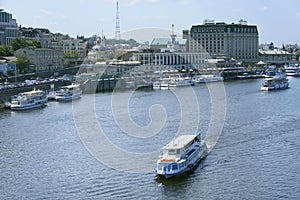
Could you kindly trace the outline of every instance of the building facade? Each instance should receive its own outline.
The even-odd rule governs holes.
[[[212,20],[205,20],[203,25],[196,25],[191,27],[189,37],[189,42],[188,46],[190,52],[198,52],[205,51],[209,53],[212,58],[225,57],[237,59],[242,61],[246,63],[254,63],[258,61],[259,37],[258,30],[256,25],[247,25],[247,21],[241,20],[237,23],[227,24],[223,22],[216,23]]]
[[[268,64],[272,65],[273,64],[280,66],[288,65],[288,64],[292,62],[292,54],[288,52],[287,51],[274,49],[275,50],[259,50],[259,59],[265,63]]]
[[[132,59],[138,61],[143,65],[147,65],[149,67],[145,69],[150,71],[173,70],[182,70],[207,68],[207,62],[209,58],[209,54],[205,52],[177,52],[173,53],[169,52],[152,52],[148,53],[144,52],[139,52],[141,53],[133,53]]]
[[[180,38],[176,37],[178,38],[172,37],[174,38],[154,38],[151,43],[150,45],[150,49],[152,49],[164,51],[181,52],[185,52],[186,50],[186,45],[187,39]]]
[[[30,42],[35,41],[40,42],[42,48],[50,48],[52,47],[51,38],[51,34],[49,30],[48,29],[38,28],[34,28],[28,27],[30,28],[20,27],[20,33],[22,38],[23,38],[28,42]]]
[[[14,75],[16,72],[16,64],[14,60],[7,59],[8,57],[4,58],[0,58],[0,78],[1,76],[5,76]]]
[[[0,10],[0,45],[4,45],[9,46],[12,39],[17,38],[19,35],[19,30],[17,22],[16,24],[16,19],[14,19],[12,18],[12,14],[7,13],[2,10]]]
[[[16,51],[15,54],[16,57],[26,57],[29,61],[34,71],[38,72],[41,71],[50,71],[63,68],[64,54],[62,49],[47,48],[43,48],[27,47],[28,48],[23,48]]]

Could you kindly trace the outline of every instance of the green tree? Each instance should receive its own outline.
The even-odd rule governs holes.
[[[27,47],[28,45],[28,44],[24,38],[14,38],[11,42],[12,50],[15,51],[21,48]]]
[[[1,45],[0,48],[0,56],[12,56],[13,54],[11,51],[11,50],[8,46],[4,45]]]
[[[76,51],[66,51],[64,54],[64,58],[78,58],[79,57],[79,53]]]
[[[29,46],[35,46],[37,48],[41,48],[41,43],[37,41],[33,40],[35,41],[29,42],[26,44]]]
[[[29,63],[30,63],[28,59],[25,57],[18,57],[16,61],[17,70],[21,73],[24,73],[25,70],[28,69]]]

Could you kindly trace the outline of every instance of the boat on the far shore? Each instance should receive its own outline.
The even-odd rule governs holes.
[[[202,83],[217,82],[222,81],[225,79],[219,74],[204,74],[200,75],[196,75],[192,77],[192,80],[197,83]]]
[[[47,98],[46,94],[43,90],[39,90],[35,89],[34,90],[27,92],[20,93],[12,97],[10,107],[12,111],[28,110],[29,109],[37,108],[45,106],[47,102]]]
[[[57,101],[70,101],[81,98],[82,92],[82,91],[79,84],[71,84],[73,85],[69,85],[61,87],[57,92],[56,90],[55,99]]]
[[[286,75],[289,76],[300,76],[300,66],[298,65],[294,65],[296,66],[290,66],[285,68]]]
[[[289,88],[289,83],[287,78],[285,74],[280,74],[271,78],[267,78],[262,84],[261,89],[263,91],[277,90],[281,89],[285,89]]]

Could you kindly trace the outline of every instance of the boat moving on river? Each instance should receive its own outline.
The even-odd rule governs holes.
[[[195,132],[197,133],[185,134],[181,135],[176,138],[162,148],[155,170],[155,173],[159,176],[161,176],[167,179],[172,177],[183,173],[190,170],[203,158],[208,154],[208,150],[207,146],[205,142],[201,137],[201,132]]]
[[[286,75],[284,75],[280,74],[282,75],[277,75],[271,78],[267,78],[262,84],[261,89],[263,91],[277,90],[282,89],[287,89],[289,87],[289,83],[287,78]]]

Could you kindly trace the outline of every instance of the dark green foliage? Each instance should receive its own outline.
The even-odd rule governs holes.
[[[27,47],[28,45],[28,44],[24,38],[14,38],[11,42],[12,50],[15,51],[21,48]]]
[[[4,45],[1,45],[0,48],[0,56],[12,56],[13,54],[11,50],[8,46]]]
[[[76,51],[69,51],[64,53],[64,58],[78,58],[79,57],[79,53]]]
[[[23,71],[24,73],[24,70],[28,69],[29,64],[29,60],[25,57],[18,57],[16,61],[17,70],[22,73]]]
[[[37,41],[34,41],[26,43],[29,45],[27,46],[35,46],[37,48],[41,48],[41,43]]]
[[[11,41],[12,50],[15,51],[19,49],[24,48],[30,46],[35,46],[37,48],[41,48],[41,43],[37,41],[34,41],[28,42],[23,38],[16,38]]]

